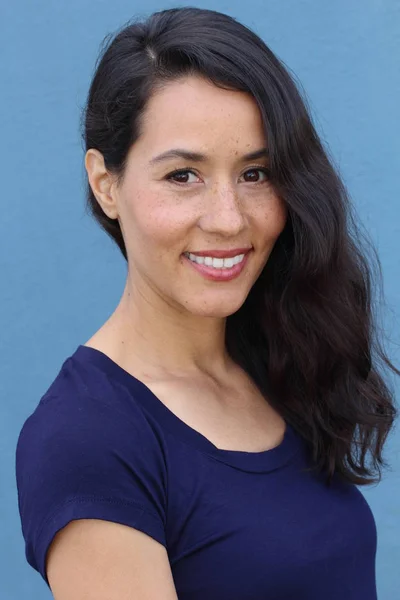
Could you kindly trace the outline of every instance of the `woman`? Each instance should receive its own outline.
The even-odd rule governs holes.
[[[41,573],[57,600],[104,599],[204,600],[375,599],[376,526],[370,508],[357,486],[379,481],[383,446],[396,417],[393,399],[378,370],[377,356],[399,375],[373,336],[370,269],[350,226],[351,211],[344,188],[327,157],[295,85],[281,63],[255,34],[228,16],[213,11],[185,8],[163,11],[119,31],[103,51],[90,88],[84,119],[89,206],[95,218],[119,247],[129,266],[126,285],[118,306],[104,325],[69,357],[21,431],[16,454],[19,504],[28,562]]]

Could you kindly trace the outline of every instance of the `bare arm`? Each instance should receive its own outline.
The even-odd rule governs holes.
[[[178,600],[168,559],[167,551],[164,546],[143,532],[117,523],[94,519],[82,519],[73,521],[57,533],[48,551],[46,563],[46,572],[55,600]]]

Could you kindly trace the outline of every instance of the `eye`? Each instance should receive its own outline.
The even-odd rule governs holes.
[[[167,181],[171,181],[174,183],[181,184],[194,183],[194,180],[190,181],[190,175],[197,177],[196,173],[193,171],[189,169],[179,169],[181,170],[176,170],[170,173],[166,176]]]
[[[247,170],[241,177],[245,177],[245,182],[254,183],[262,183],[268,181],[270,174],[269,170],[264,167],[262,168],[252,168]],[[260,175],[261,172],[261,177]]]

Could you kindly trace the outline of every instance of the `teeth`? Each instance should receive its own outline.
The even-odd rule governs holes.
[[[215,268],[223,268],[224,266],[224,259],[220,258],[212,258],[212,266]]]
[[[218,269],[231,268],[242,261],[245,255],[241,254],[234,257],[222,259],[223,258],[203,257],[197,256],[190,253],[186,253],[189,259],[198,264],[204,264],[207,266],[211,266]]]
[[[236,263],[234,263],[234,257],[230,258],[228,258],[224,259],[224,266],[228,268],[234,267],[232,266]]]

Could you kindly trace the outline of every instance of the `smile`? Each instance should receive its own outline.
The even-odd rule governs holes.
[[[184,260],[189,266],[195,270],[206,279],[214,281],[223,282],[229,281],[238,277],[244,269],[251,253],[250,251],[225,258],[218,258],[210,256],[200,256],[187,252],[183,253]]]
[[[184,253],[191,261],[201,265],[205,265],[217,269],[224,269],[231,268],[236,265],[242,262],[246,254],[239,254],[233,257],[227,258],[216,258],[209,256],[198,256],[194,254],[188,253]]]

